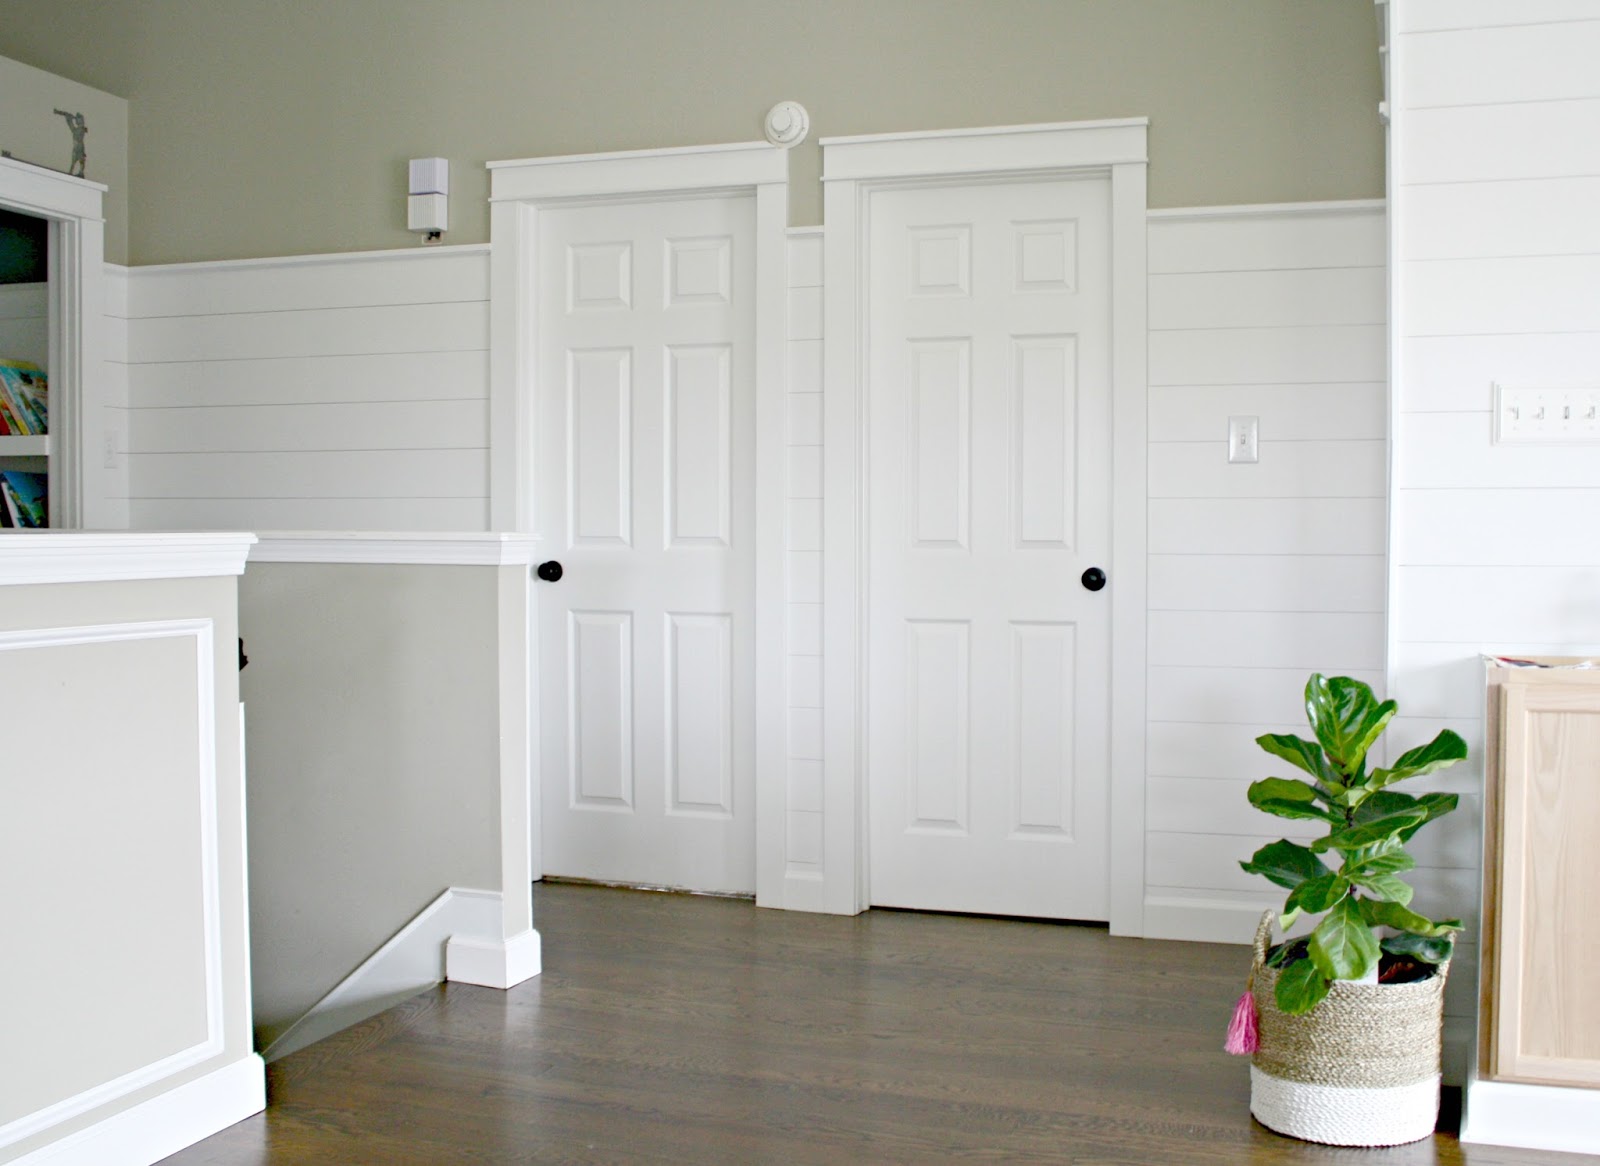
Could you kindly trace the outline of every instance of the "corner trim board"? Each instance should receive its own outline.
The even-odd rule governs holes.
[[[505,990],[540,974],[542,968],[540,935],[532,929],[506,939],[484,939],[453,935],[446,945],[446,980]]]

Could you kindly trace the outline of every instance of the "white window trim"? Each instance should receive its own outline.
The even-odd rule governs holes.
[[[706,194],[752,194],[755,202],[755,692],[757,901],[764,905],[782,905],[784,879],[787,679],[785,663],[785,369],[787,282],[788,155],[784,149],[760,142],[491,162],[490,389],[490,525],[493,530],[539,533],[534,456],[537,446],[536,291],[538,216],[545,207]],[[532,795],[529,830],[537,829],[538,792]]]
[[[872,191],[890,186],[1101,172],[1111,182],[1113,443],[1112,464],[1110,815],[1110,923],[1113,934],[1142,934],[1145,891],[1144,860],[1146,621],[1147,118],[935,132],[823,139],[825,240],[824,343],[824,803],[825,901],[828,910],[850,914],[868,907],[867,795],[864,759],[866,577],[865,514],[866,455],[864,393],[864,255],[868,253],[866,201]]]

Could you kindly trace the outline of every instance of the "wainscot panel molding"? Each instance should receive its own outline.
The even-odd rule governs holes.
[[[483,532],[451,532],[394,534],[383,532],[302,531],[298,532],[261,532],[248,557],[251,562],[505,566],[534,564],[540,539],[530,534]]]
[[[0,585],[71,583],[75,582],[241,575],[249,549],[257,537],[248,533],[77,532],[15,531],[0,536]]]

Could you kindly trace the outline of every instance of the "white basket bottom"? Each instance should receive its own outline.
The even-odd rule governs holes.
[[[1264,1126],[1276,1132],[1307,1141],[1340,1146],[1390,1146],[1416,1141],[1433,1134],[1437,1120],[1440,1080],[1438,1074],[1415,1084],[1380,1088],[1354,1088],[1307,1084],[1280,1079],[1251,1066],[1251,1113]]]

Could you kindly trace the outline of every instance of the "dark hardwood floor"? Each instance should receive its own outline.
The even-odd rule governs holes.
[[[958,1161],[1124,1164],[1359,1163],[1582,1166],[1600,1159],[1460,1145],[1450,1134],[1390,1151],[1339,1150],[1298,1143],[1264,1131],[1248,1117],[1248,1062],[1221,1053],[1222,1033],[1248,968],[1244,948],[1118,939],[1095,928],[876,911],[852,919],[758,910],[747,902],[564,885],[539,885],[534,908],[544,943],[545,973],[509,992],[446,985],[269,1067],[269,1110],[167,1160],[173,1166],[323,1163],[930,1163]]]

